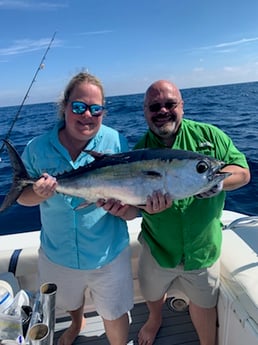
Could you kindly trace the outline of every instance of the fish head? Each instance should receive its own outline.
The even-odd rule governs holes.
[[[205,192],[209,190],[230,175],[232,173],[221,171],[226,165],[224,162],[209,156],[199,154],[195,152],[174,152],[174,158],[170,162],[170,166],[167,171],[167,183],[172,199],[182,199]]]
[[[226,178],[233,174],[232,173],[220,170],[227,166],[226,165],[223,161],[215,160],[213,160],[211,164],[211,171],[209,175],[208,174],[208,178],[211,182],[216,184],[222,181]]]
[[[222,171],[220,170],[222,169],[226,166],[225,162],[222,161],[212,157],[206,156],[201,158],[196,162],[196,173],[200,175],[201,179],[200,181],[203,182],[203,188],[200,184],[200,189],[197,194],[200,193],[210,190],[212,187],[218,184],[226,178],[232,174],[230,172]]]

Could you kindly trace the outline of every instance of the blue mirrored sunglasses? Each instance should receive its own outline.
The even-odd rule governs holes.
[[[71,104],[72,112],[75,114],[80,115],[84,114],[89,108],[89,110],[92,116],[101,116],[105,108],[104,106],[99,105],[95,104],[89,105],[84,102],[78,101],[72,101]]]

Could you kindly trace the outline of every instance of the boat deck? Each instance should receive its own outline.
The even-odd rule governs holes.
[[[188,310],[187,311],[179,312],[171,311],[166,304],[164,304],[163,311],[163,323],[154,344],[157,345],[200,345],[197,335],[192,324]],[[101,318],[94,312],[86,315],[87,317],[86,327],[75,340],[74,345],[85,345],[89,344],[94,345],[107,345],[109,344],[107,340]],[[128,345],[138,344],[137,339],[138,332],[146,320],[148,313],[145,303],[140,303],[136,304],[131,312],[131,320],[129,334]],[[59,319],[56,325],[56,328],[54,340],[54,345],[57,345],[57,340],[65,329],[69,326],[70,322],[68,316],[67,318]]]

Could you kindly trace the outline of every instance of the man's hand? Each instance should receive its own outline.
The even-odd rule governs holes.
[[[223,189],[223,181],[220,182],[216,185],[214,186],[209,190],[205,192],[195,195],[196,198],[201,199],[208,198],[218,195]]]

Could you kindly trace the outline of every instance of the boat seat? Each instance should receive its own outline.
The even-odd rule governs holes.
[[[258,324],[258,255],[235,231],[228,229],[223,231],[223,238],[221,258],[221,277],[237,300],[251,318]]]
[[[12,272],[17,279],[20,285],[23,289],[33,291],[31,292],[36,292],[38,288],[37,284],[38,282],[38,247],[28,247],[18,251],[16,250],[5,250],[1,251],[0,269],[0,273],[8,272]],[[15,255],[15,262],[13,265],[12,262]]]
[[[257,253],[258,253],[258,216],[243,216],[245,217],[237,218],[226,227],[230,229],[231,230],[232,230],[237,234]]]

